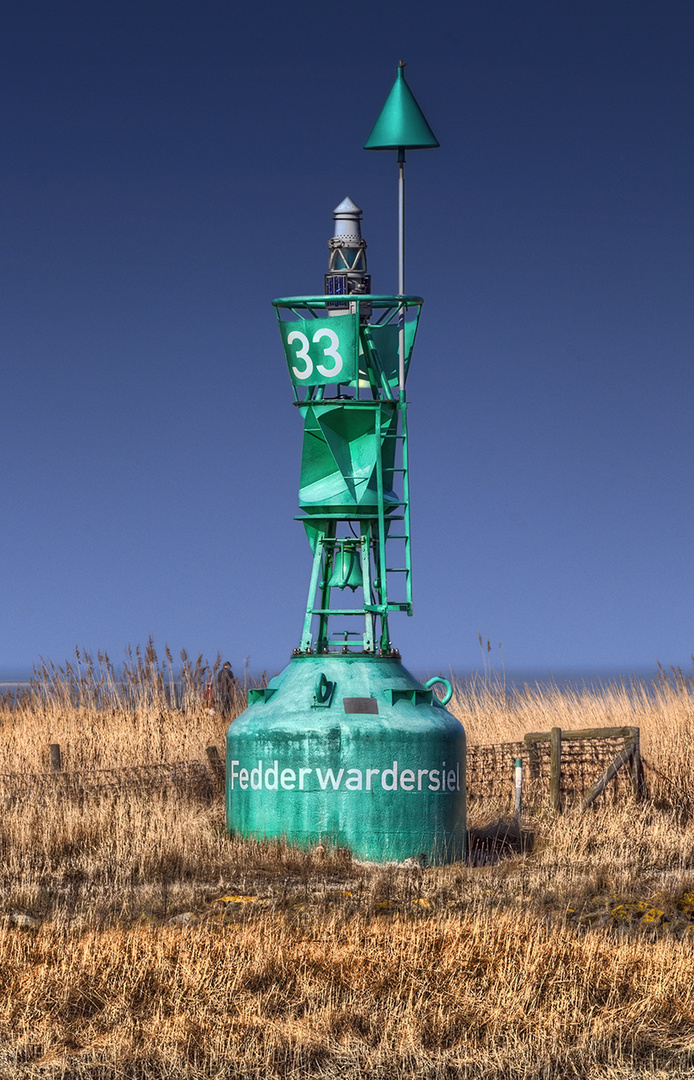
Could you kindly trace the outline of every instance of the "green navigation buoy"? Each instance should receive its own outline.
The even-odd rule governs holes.
[[[403,665],[389,633],[392,613],[412,614],[407,409],[405,386],[423,300],[404,294],[404,267],[398,296],[372,294],[359,207],[348,197],[333,211],[334,227],[324,294],[273,300],[296,406],[304,423],[299,508],[313,558],[302,635],[288,667],[264,688],[250,691],[247,709],[230,726],[227,738],[226,822],[230,831],[254,838],[280,837],[305,846],[320,842],[348,846],[357,858],[381,861],[451,862],[465,856],[465,735],[462,725],[445,708],[453,689],[442,676],[422,684]],[[402,69],[366,146],[392,148],[386,140],[407,138],[406,148],[438,145],[404,80]]]

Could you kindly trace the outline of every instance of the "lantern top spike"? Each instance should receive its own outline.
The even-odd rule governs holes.
[[[405,61],[399,61],[396,80],[364,146],[368,150],[382,150],[393,149],[397,150],[439,148],[440,145],[415,98],[405,80],[404,73]]]

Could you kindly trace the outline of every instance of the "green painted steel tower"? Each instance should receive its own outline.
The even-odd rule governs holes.
[[[397,613],[412,614],[406,381],[423,300],[404,293],[404,242],[401,236],[399,295],[372,295],[359,207],[347,197],[336,209],[323,295],[276,299],[274,303],[296,406],[304,421],[298,506],[313,558],[301,639],[287,668],[263,689],[250,690],[248,708],[231,724],[227,738],[227,825],[231,831],[254,837],[282,837],[305,846],[320,842],[348,846],[358,858],[383,861],[413,859],[437,863],[459,860],[465,855],[465,735],[461,724],[444,707],[451,695],[450,683],[438,676],[423,685],[405,669],[391,640],[390,617]],[[402,226],[404,149],[438,145],[405,81],[402,66],[366,148],[398,150]],[[441,698],[433,690],[437,682],[445,688]]]

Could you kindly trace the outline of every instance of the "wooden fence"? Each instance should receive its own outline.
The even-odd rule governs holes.
[[[486,800],[498,803],[517,798],[517,760],[522,764],[522,801],[527,808],[548,805],[556,811],[578,803],[587,808],[601,795],[617,800],[631,794],[640,800],[646,793],[638,727],[571,730],[555,728],[548,732],[527,733],[522,742],[467,746],[467,793],[469,801]],[[200,761],[142,765],[93,770],[63,771],[60,746],[53,743],[49,748],[51,772],[0,774],[0,797],[14,799],[28,798],[41,793],[56,793],[77,799],[97,794],[139,791],[154,791],[177,797],[212,799],[225,789],[225,765],[215,746],[206,748],[207,762]]]
[[[514,797],[516,760],[520,760],[522,771],[522,800],[526,807],[548,804],[556,811],[571,805],[590,806],[601,794],[616,800],[631,794],[640,800],[646,793],[644,771],[640,751],[640,731],[638,727],[605,728],[570,730],[555,728],[548,732],[534,732],[526,734],[522,742],[467,747],[467,791],[469,800],[503,801]]]

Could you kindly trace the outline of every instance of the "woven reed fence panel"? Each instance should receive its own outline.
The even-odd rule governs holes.
[[[173,798],[191,798],[209,800],[220,790],[220,784],[204,762],[182,762],[182,763],[127,766],[116,768],[68,772],[0,774],[0,797],[7,799],[24,799],[49,794],[77,800],[92,796],[135,792],[164,794]]]
[[[523,802],[526,807],[549,802],[550,767],[550,742],[516,742],[490,745],[467,746],[467,795],[469,800],[514,801],[514,778],[516,758],[521,758],[523,769]],[[579,803],[628,742],[626,738],[592,738],[583,740],[563,740],[561,746],[561,796],[563,805],[570,806]],[[632,791],[629,768],[622,768],[608,785],[600,800],[617,801],[627,797]]]

